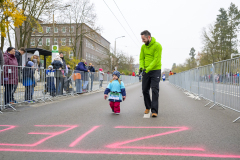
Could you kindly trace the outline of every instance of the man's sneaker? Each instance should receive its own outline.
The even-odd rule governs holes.
[[[144,113],[144,114],[148,114],[150,111],[150,109],[146,109]]]
[[[152,113],[152,117],[157,117],[158,116],[157,113]]]
[[[117,112],[114,114],[118,115],[121,113]]]

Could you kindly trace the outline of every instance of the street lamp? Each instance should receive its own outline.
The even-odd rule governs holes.
[[[125,37],[126,36],[123,36],[115,38],[115,41],[114,52],[116,56],[116,41],[117,39]],[[111,70],[112,68],[112,56],[110,56],[111,60]]]

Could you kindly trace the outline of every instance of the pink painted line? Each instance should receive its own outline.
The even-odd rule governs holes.
[[[44,153],[64,153],[83,154],[96,154],[115,155],[144,155],[163,156],[171,156],[190,157],[198,157],[217,158],[240,158],[240,155],[236,155],[230,154],[232,155],[216,154],[202,154],[176,153],[169,153],[151,152],[136,152],[130,151],[130,152],[112,151],[93,151],[75,150],[46,150],[28,149],[14,149],[0,148],[0,151],[5,152],[19,152]]]
[[[175,130],[171,131],[158,134],[147,136],[139,138],[138,138],[131,140],[126,141],[112,144],[105,147],[114,148],[115,148],[121,145],[127,144],[133,142],[135,142],[141,140],[152,138],[156,137],[170,134],[180,132],[185,130],[189,130],[188,129],[187,127],[179,127],[178,130]]]
[[[205,149],[201,148],[197,148],[181,147],[147,147],[131,146],[122,146],[124,147],[114,146],[116,147],[112,147],[110,148],[115,148],[130,149],[149,149],[153,150],[151,149],[158,150],[188,150],[201,151],[205,151]]]
[[[0,126],[7,127],[8,127],[8,128],[0,130],[0,132],[2,132],[15,128],[17,126],[9,125],[0,125]]]
[[[174,127],[168,126],[170,127],[158,126],[138,126],[140,127],[132,126],[117,126],[113,128],[136,128],[134,129],[141,128],[150,128],[155,129],[153,128],[157,129],[161,128],[166,129],[181,129],[185,128],[186,130],[190,128],[188,127],[183,126],[181,127]]]
[[[69,147],[74,147],[75,146],[84,138],[89,134],[93,132],[95,130],[101,126],[94,126],[94,127],[82,135],[69,145]]]
[[[4,143],[0,143],[0,145],[5,146],[16,146],[29,147],[33,147],[38,145],[42,143],[51,138],[64,133],[68,131],[77,127],[79,126],[75,125],[71,126],[69,125],[36,125],[34,126],[41,127],[68,127],[68,129],[63,130],[63,131],[51,133],[40,133],[32,132],[27,134],[32,134],[47,135],[51,135],[47,137],[42,139],[39,141],[35,143],[31,144],[14,144]]]

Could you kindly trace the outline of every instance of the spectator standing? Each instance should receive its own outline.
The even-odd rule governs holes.
[[[1,50],[0,51],[0,61],[1,69],[4,63],[3,54]]]
[[[26,64],[26,65],[23,69],[23,86],[25,86],[25,101],[29,103],[33,103],[34,101],[33,102],[32,88],[36,87],[35,86],[34,70],[33,67],[34,67],[34,63],[32,61],[28,61]]]
[[[22,66],[22,55],[26,52],[24,47],[19,48],[21,49],[15,51],[15,56],[17,60],[18,64],[18,66]]]
[[[63,93],[63,82],[64,84],[63,74],[61,70],[62,70],[63,64],[62,60],[59,55],[57,55],[53,62],[51,64],[53,67],[54,71],[55,70],[54,74],[55,72],[54,76],[56,79],[56,95],[62,95]]]
[[[22,55],[26,52],[24,48],[25,47],[21,47],[19,50],[15,50],[15,56],[17,60],[18,64],[18,66],[22,66]],[[13,94],[12,92],[13,96],[13,102],[16,103],[16,100],[14,98],[14,93],[16,92],[18,85],[14,85]],[[22,68],[23,67],[18,67],[18,75],[20,82],[21,80],[20,75]]]
[[[40,79],[39,69],[40,63],[39,51],[37,50],[36,50],[33,55],[30,59],[30,62],[31,60],[34,64],[34,72],[35,82],[35,86],[37,86],[37,83]],[[32,89],[32,96],[34,93],[34,86]]]
[[[4,65],[7,65],[4,68],[4,72],[3,76],[4,84],[5,92],[4,90],[5,105],[7,105],[11,103],[13,103],[13,93],[14,85],[17,85],[18,83],[18,67],[17,69],[18,64],[17,60],[15,56],[15,49],[13,47],[9,47],[6,52],[3,56],[4,60]]]
[[[91,90],[92,92],[94,78],[95,70],[94,65],[91,64],[93,63],[90,63],[88,69],[90,71],[91,85]]]
[[[48,87],[47,91],[50,92],[50,96],[54,96],[52,97],[56,96],[56,90],[54,82],[54,72],[53,67],[51,64],[48,68],[48,70],[46,70],[47,84],[47,89]]]
[[[135,76],[135,72],[132,72],[132,76],[136,77]]]
[[[82,59],[81,63],[80,61],[76,69],[78,71],[80,71],[81,75],[81,79],[82,79],[84,84],[83,87],[83,91],[86,91],[86,88],[88,84],[88,80],[89,76],[88,78],[88,73],[86,73],[91,71],[87,70],[86,66],[87,64],[85,59]]]
[[[66,62],[64,58],[64,54],[61,52],[60,53],[60,57],[62,60],[63,65],[62,69],[63,77],[63,87],[66,92],[68,92],[68,83],[67,80],[68,82],[67,76],[68,72],[68,68],[66,64]]]
[[[103,90],[102,83],[103,85],[103,79],[104,73],[102,68],[99,68],[99,76],[100,86]]]

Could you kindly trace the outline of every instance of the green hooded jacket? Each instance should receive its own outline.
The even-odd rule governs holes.
[[[149,45],[147,47],[144,43],[141,48],[140,59],[140,68],[145,69],[146,69],[146,73],[153,70],[160,70],[161,68],[161,63],[162,47],[160,43],[156,42],[156,39],[153,37],[151,37],[152,39]]]

